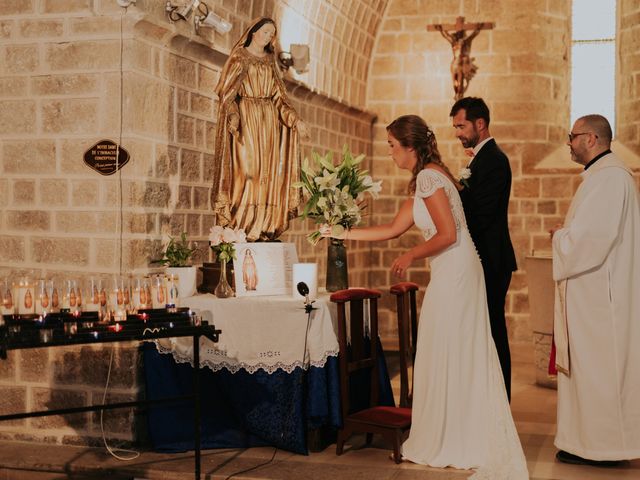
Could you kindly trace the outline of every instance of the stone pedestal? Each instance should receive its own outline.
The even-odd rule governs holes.
[[[526,266],[530,313],[530,322],[534,346],[534,354],[536,373],[536,384],[550,388],[557,388],[557,381],[555,377],[548,374],[548,366],[552,340],[553,327],[554,283],[552,277],[552,263],[551,256],[544,256],[531,256],[526,258]]]

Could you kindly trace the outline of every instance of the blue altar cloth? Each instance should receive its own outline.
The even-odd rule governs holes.
[[[341,426],[339,371],[337,357],[329,357],[324,367],[310,367],[306,372],[297,367],[291,374],[279,369],[271,375],[261,370],[251,374],[243,370],[233,373],[224,369],[214,372],[208,368],[201,368],[201,396],[202,406],[201,439],[202,449],[221,448],[243,448],[268,445],[301,454],[307,454],[307,430],[326,426],[337,428]],[[193,450],[193,406],[189,404],[149,407],[148,418],[149,434],[154,450],[166,452]],[[143,345],[147,395],[149,399],[191,394],[193,386],[193,370],[190,364],[176,363],[171,354],[159,354],[153,342]],[[394,401],[384,356],[381,356],[380,397],[382,405],[393,405]],[[351,388],[355,395],[368,389]],[[368,399],[362,398],[357,404],[366,404]]]

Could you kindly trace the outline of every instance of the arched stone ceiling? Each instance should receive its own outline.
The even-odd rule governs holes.
[[[310,45],[311,60],[309,72],[297,77],[309,86],[350,105],[361,107],[365,106],[368,69],[378,29],[381,24],[388,0],[280,0],[274,11],[274,16],[278,19],[281,30],[280,37],[283,48],[287,50],[289,43],[306,43]]]
[[[366,88],[369,65],[377,34],[389,0],[240,0],[232,1],[209,0],[215,13],[233,22],[233,30],[224,37],[216,35],[214,44],[223,51],[228,51],[251,21],[258,16],[272,16],[279,27],[279,39],[283,49],[287,51],[291,43],[309,44],[311,59],[308,72],[300,75],[292,73],[293,77],[306,84],[311,88],[349,105],[363,108],[366,101]]]

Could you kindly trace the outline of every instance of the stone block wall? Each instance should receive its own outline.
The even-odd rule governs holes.
[[[134,401],[139,399],[141,378],[141,357],[136,343],[126,344],[113,344],[105,347],[93,346],[48,348],[10,351],[7,359],[0,362],[0,413],[8,413],[78,407],[94,404]],[[101,425],[100,414],[91,412],[8,421],[0,425],[0,438],[54,443],[102,445],[102,429],[106,439],[116,443],[146,438],[145,416],[135,415],[132,408],[104,411]],[[111,364],[111,370],[108,391],[104,401],[107,376]]]
[[[238,36],[253,17],[269,13],[267,2],[245,10],[222,7],[216,12],[231,19],[235,28],[225,38],[205,29],[201,38],[194,35],[191,25],[183,21],[170,25],[156,2],[140,2],[125,13],[111,1],[93,2],[50,2],[12,3],[3,7],[0,54],[4,60],[0,78],[4,86],[0,107],[0,152],[3,211],[0,217],[0,262],[13,270],[36,269],[35,275],[60,271],[113,273],[147,270],[149,258],[155,258],[167,237],[185,231],[202,246],[197,262],[209,257],[205,239],[212,220],[209,210],[211,167],[217,103],[213,90],[235,32]],[[369,153],[372,115],[342,104],[337,94],[319,94],[291,79],[290,87],[301,92],[292,99],[310,125],[313,137],[304,150],[340,150],[343,143],[350,143],[353,151]],[[120,141],[133,159],[114,176],[102,177],[83,164],[82,155],[92,144],[104,138]],[[288,7],[284,5],[274,16],[286,16]]]
[[[619,140],[623,142],[637,154],[640,155],[640,119],[638,113],[640,109],[640,0],[618,0],[618,30],[619,40],[617,45],[619,61],[617,75],[618,81],[617,135]]]

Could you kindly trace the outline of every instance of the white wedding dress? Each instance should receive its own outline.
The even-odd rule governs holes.
[[[402,447],[403,458],[419,464],[464,469],[477,469],[471,479],[516,480],[529,478],[524,455],[511,414],[498,357],[491,333],[482,266],[468,231],[459,194],[449,178],[439,171],[427,167],[417,177],[413,213],[415,223],[427,239],[435,234],[435,227],[423,200],[442,187],[448,198],[456,224],[457,242],[430,259],[431,277],[421,308],[414,373],[414,387],[411,430],[408,438]]]

